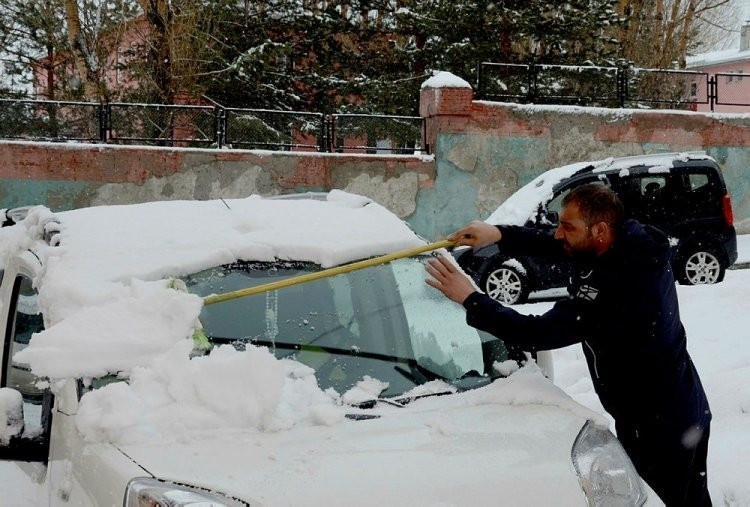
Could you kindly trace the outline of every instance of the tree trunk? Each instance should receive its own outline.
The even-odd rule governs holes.
[[[65,0],[65,11],[68,28],[68,37],[73,53],[76,70],[84,88],[84,95],[87,100],[98,100],[98,86],[96,80],[96,68],[97,64],[90,50],[87,45],[82,33],[78,5],[76,0]]]

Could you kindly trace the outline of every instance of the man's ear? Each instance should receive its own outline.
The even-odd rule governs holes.
[[[605,222],[601,221],[594,224],[591,228],[592,236],[596,239],[605,237],[609,230],[609,225]]]

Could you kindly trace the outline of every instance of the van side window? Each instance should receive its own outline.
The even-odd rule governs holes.
[[[640,179],[640,189],[641,197],[652,200],[658,198],[666,186],[666,178],[663,176],[647,176]]]
[[[709,178],[707,174],[699,173],[692,173],[688,175],[689,179],[690,190],[695,191],[700,189],[709,185]]]

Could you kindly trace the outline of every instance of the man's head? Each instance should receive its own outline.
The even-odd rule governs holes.
[[[621,202],[614,192],[603,184],[591,183],[576,188],[563,198],[559,224],[554,237],[562,242],[567,253],[574,255],[600,255],[608,250],[614,241],[617,232],[621,226],[624,219],[624,210]]]

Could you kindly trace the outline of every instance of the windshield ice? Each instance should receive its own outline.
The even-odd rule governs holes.
[[[482,379],[485,372],[494,373],[491,364],[485,365],[483,350],[493,350],[490,362],[507,360],[507,354],[494,338],[480,333],[466,325],[463,310],[424,284],[424,267],[421,259],[402,259],[391,263],[205,306],[200,317],[204,330],[214,344],[230,343],[239,348],[249,343],[269,347],[277,357],[294,359],[315,369],[320,387],[343,393],[367,377],[380,381],[384,387],[381,395],[385,397],[397,396],[431,380],[439,379],[451,383],[469,377]],[[203,296],[246,288],[319,270],[316,264],[280,261],[273,263],[238,263],[201,272],[186,279],[190,292]]]

